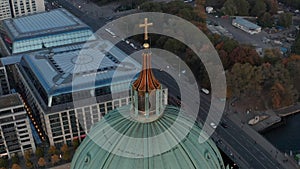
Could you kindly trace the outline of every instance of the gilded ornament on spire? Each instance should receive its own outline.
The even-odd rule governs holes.
[[[146,42],[148,39],[148,28],[149,26],[153,26],[153,23],[148,23],[148,18],[145,18],[144,21],[144,23],[139,25],[140,28],[144,27],[144,37],[145,43],[143,45],[144,48],[147,49],[150,47],[148,43]]]
[[[143,63],[142,70],[137,80],[133,83],[133,87],[134,89],[139,91],[140,92],[149,92],[156,89],[160,89],[161,87],[161,86],[158,80],[155,78],[151,69],[151,53],[149,52],[145,53],[143,53]],[[146,42],[148,39],[148,26],[152,26],[154,24],[152,23],[148,23],[148,19],[146,17],[144,20],[144,23],[139,25],[139,27],[144,27],[144,28],[145,33],[144,38]],[[150,47],[148,43],[145,42],[144,44],[144,48],[146,49]]]

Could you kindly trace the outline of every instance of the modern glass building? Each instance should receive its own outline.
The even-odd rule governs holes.
[[[14,54],[31,51],[38,50],[45,48],[51,48],[64,45],[73,44],[84,42],[89,39],[91,40],[95,39],[92,31],[90,27],[85,24],[76,17],[64,9],[60,8],[47,12],[43,12],[11,19],[3,20],[3,26],[6,34],[2,35],[2,38],[5,43],[6,47],[10,52],[10,54]]]
[[[140,64],[115,47],[111,48],[112,44],[107,41],[102,40],[90,42],[85,45],[80,44],[57,48],[50,51],[45,50],[29,55],[24,55],[16,68],[20,77],[20,88],[23,89],[23,94],[31,108],[36,120],[44,131],[49,139],[51,145],[56,145],[66,143],[71,143],[73,139],[82,139],[89,130],[93,124],[97,122],[109,111],[121,106],[126,105],[130,102],[129,91],[130,83],[140,69]],[[114,97],[110,94],[114,92]]]

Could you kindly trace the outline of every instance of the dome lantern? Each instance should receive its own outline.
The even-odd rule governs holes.
[[[131,90],[132,107],[131,111],[132,111],[133,118],[143,123],[150,122],[155,120],[159,118],[162,114],[164,106],[163,105],[163,98],[162,87],[158,80],[155,77],[151,69],[151,53],[149,50],[150,46],[148,42],[148,26],[152,26],[154,23],[148,23],[148,18],[144,18],[144,23],[139,25],[139,27],[144,27],[144,39],[145,41],[143,46],[146,51],[142,53],[143,59],[143,63],[142,70],[137,80],[133,82]]]

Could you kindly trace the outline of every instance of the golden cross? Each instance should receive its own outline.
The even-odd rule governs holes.
[[[147,40],[148,40],[148,26],[152,26],[154,24],[152,23],[148,23],[148,18],[145,18],[144,20],[144,24],[140,24],[139,27],[141,27],[139,28],[144,27],[144,33],[145,31],[144,39]]]

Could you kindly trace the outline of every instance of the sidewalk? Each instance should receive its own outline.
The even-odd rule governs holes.
[[[66,163],[66,164],[54,167],[49,168],[51,169],[70,169],[70,167],[71,163]]]

